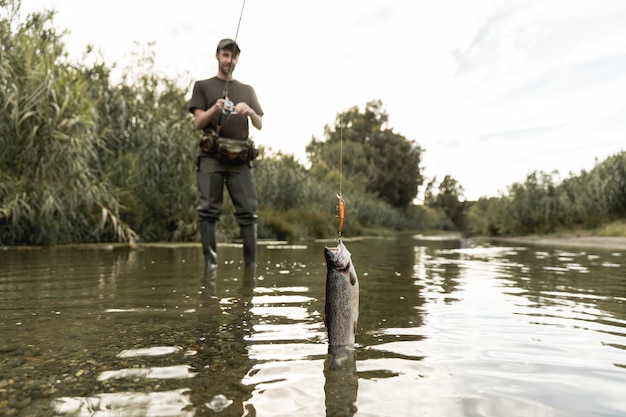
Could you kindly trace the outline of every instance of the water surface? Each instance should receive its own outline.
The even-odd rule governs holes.
[[[242,268],[240,245],[218,246],[220,264],[215,277],[203,275],[200,249],[198,245],[147,246],[135,251],[120,248],[70,247],[0,250],[0,414],[23,416],[589,416],[624,416],[626,412],[626,281],[624,252],[493,245],[463,247],[458,243],[403,239],[347,240],[362,288],[356,350],[329,356],[323,319],[326,270],[322,248],[335,242],[305,242],[297,245],[265,244],[259,247],[259,265],[255,272]]]

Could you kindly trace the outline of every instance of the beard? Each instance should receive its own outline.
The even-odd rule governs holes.
[[[233,72],[235,68],[235,64],[233,63],[227,62],[225,63],[220,65],[219,68],[220,73],[227,77]]]

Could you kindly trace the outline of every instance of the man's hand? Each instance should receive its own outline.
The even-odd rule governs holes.
[[[253,109],[246,103],[244,102],[240,102],[235,105],[235,112],[238,114],[244,115],[252,117],[255,113]]]
[[[223,111],[225,104],[227,100],[222,98],[219,98],[214,105],[217,109],[219,112]]]
[[[235,109],[235,113],[249,116],[252,124],[256,129],[261,130],[263,125],[262,122],[262,117],[255,112],[248,104],[244,102],[236,103]]]

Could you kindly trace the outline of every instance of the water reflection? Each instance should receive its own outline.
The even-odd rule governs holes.
[[[260,247],[256,271],[245,270],[239,262],[241,247],[219,248],[223,261],[215,275],[203,275],[200,248],[162,245],[132,252],[111,248],[104,250],[69,248],[0,251],[0,414],[37,416],[128,415],[224,416],[349,415],[401,416],[416,415],[478,416],[526,415],[579,416],[622,416],[626,410],[626,282],[623,252],[511,246],[465,246],[452,242],[405,239],[372,239],[346,242],[360,271],[361,307],[355,351],[329,353],[322,316],[326,270],[322,253],[326,242]]]
[[[252,313],[254,292],[256,285],[256,267],[245,267],[241,269],[240,282],[235,294],[220,299],[220,294],[227,293],[220,291],[220,285],[229,280],[230,269],[218,267],[218,269],[205,274],[203,278],[203,288],[200,293],[199,318],[199,337],[195,343],[196,354],[194,358],[194,367],[199,379],[205,383],[194,384],[191,399],[194,404],[203,404],[201,408],[196,410],[200,415],[206,408],[227,415],[240,416],[248,413],[244,405],[245,400],[250,397],[251,388],[240,382],[252,365],[248,352],[248,345],[246,341],[250,336],[256,319]]]
[[[356,364],[356,353],[354,349],[350,347],[340,346],[334,346],[329,353],[324,365],[324,374],[325,382],[324,386],[326,417],[347,417],[354,416],[357,411],[356,405],[358,390],[358,380]]]

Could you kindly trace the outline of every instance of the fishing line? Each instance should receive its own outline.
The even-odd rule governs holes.
[[[340,114],[340,157],[339,172],[340,170],[339,177],[339,195],[343,194],[342,193],[343,171],[343,114]]]
[[[343,195],[342,194],[343,172],[343,112],[340,112],[340,117],[339,121],[340,125],[340,148],[339,179],[339,196]],[[341,3],[341,28],[340,32],[341,40],[339,43],[340,47],[341,60],[345,60],[345,55],[343,50],[345,43],[345,28],[343,24],[345,20],[345,1]],[[345,63],[341,66],[343,71],[345,69]],[[345,72],[341,78],[345,80]]]
[[[345,202],[342,195],[343,175],[343,112],[339,112],[339,117],[340,150],[339,163],[339,192],[336,196],[338,200],[337,209],[339,219],[338,238],[342,237],[343,226],[345,215]],[[341,40],[339,43],[341,47],[340,53],[343,60],[345,55],[344,56],[343,50],[345,34],[344,33],[344,26],[342,23],[341,28],[341,35],[340,33]],[[344,23],[345,13],[345,5],[342,1],[341,18],[341,22]],[[345,64],[341,66],[345,69]]]

